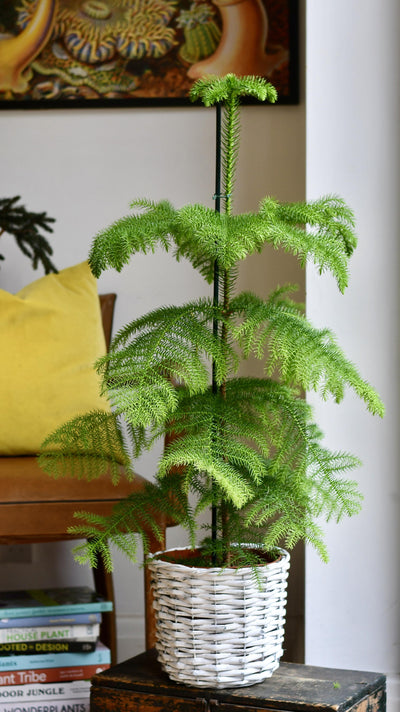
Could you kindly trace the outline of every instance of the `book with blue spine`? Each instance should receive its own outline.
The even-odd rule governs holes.
[[[11,655],[0,657],[0,672],[16,670],[27,670],[33,668],[37,670],[57,667],[98,665],[111,664],[111,651],[99,640],[96,645],[96,649],[92,652],[63,652],[45,653],[22,655]]]
[[[58,626],[89,625],[101,623],[102,615],[100,612],[91,612],[87,613],[62,614],[58,615],[43,615],[13,618],[12,619],[5,617],[0,619],[0,629],[11,628],[29,628],[35,626]]]
[[[36,617],[46,615],[56,615],[76,613],[103,612],[112,611],[113,603],[107,600],[88,586],[69,587],[46,589],[35,589],[19,591],[10,591],[0,592],[0,618]]]

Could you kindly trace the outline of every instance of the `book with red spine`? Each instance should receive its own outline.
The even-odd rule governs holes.
[[[89,680],[96,674],[110,668],[110,662],[109,664],[69,666],[51,668],[37,669],[15,670],[4,672],[0,672],[0,687],[12,686],[16,685],[41,684],[63,682],[78,680]]]

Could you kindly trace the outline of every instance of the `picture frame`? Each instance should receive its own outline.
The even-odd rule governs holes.
[[[134,106],[189,106],[188,93],[193,82],[206,74],[222,75],[229,72],[264,76],[277,87],[279,104],[297,104],[299,99],[298,62],[298,0],[3,0],[0,4],[0,109],[15,109]]]

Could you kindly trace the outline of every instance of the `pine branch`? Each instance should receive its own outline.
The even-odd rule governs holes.
[[[21,196],[16,196],[12,198],[4,198],[0,199],[0,236],[5,233],[12,235],[15,239],[17,245],[24,255],[26,255],[31,261],[33,269],[37,269],[38,265],[42,265],[46,274],[58,271],[49,257],[53,254],[53,249],[41,231],[52,233],[54,231],[50,224],[55,222],[55,219],[50,217],[44,212],[38,213],[29,211],[23,206],[17,204]],[[0,260],[4,260],[4,256],[0,254]]]
[[[117,546],[129,558],[135,562],[137,554],[137,538],[141,539],[144,553],[148,553],[150,536],[156,537],[161,543],[163,539],[163,530],[156,522],[169,519],[183,526],[189,532],[191,544],[195,546],[195,523],[192,509],[181,486],[181,476],[169,474],[165,481],[156,485],[148,482],[142,491],[133,494],[118,502],[109,517],[104,517],[88,512],[77,512],[75,516],[82,521],[69,529],[69,533],[87,539],[87,542],[76,549],[76,555],[80,563],[89,563],[96,566],[98,558],[102,558],[107,570],[112,570],[110,551],[110,544]]]
[[[338,403],[342,400],[346,386],[351,387],[364,401],[371,412],[383,416],[384,412],[383,404],[373,388],[360,376],[356,367],[346,357],[336,342],[334,334],[327,329],[319,330],[312,326],[301,312],[297,305],[286,297],[282,298],[282,291],[273,293],[266,302],[251,293],[244,293],[232,301],[231,307],[242,319],[241,324],[234,329],[234,334],[243,348],[246,356],[252,353],[260,359],[266,360],[266,373],[271,376],[277,370],[283,383],[299,386],[306,390],[318,391],[325,399],[330,392]]]
[[[260,216],[265,220],[266,240],[276,248],[281,247],[299,257],[302,267],[310,259],[319,267],[320,271],[330,270],[336,279],[340,290],[343,292],[348,283],[348,259],[351,255],[357,243],[354,231],[354,216],[352,211],[340,197],[327,195],[315,201],[281,204],[269,197],[264,199],[260,205]],[[309,225],[312,229],[304,230],[305,225]]]
[[[174,429],[178,437],[167,449],[160,461],[158,476],[163,477],[171,467],[191,467],[198,473],[204,473],[217,484],[222,498],[232,501],[237,509],[249,504],[254,492],[255,508],[265,509],[263,516],[269,517],[276,513],[270,506],[274,502],[273,489],[276,483],[284,482],[284,486],[279,489],[275,504],[281,508],[288,497],[290,502],[313,501],[314,492],[318,492],[318,507],[313,510],[314,514],[323,512],[340,517],[345,513],[351,515],[358,510],[359,496],[354,483],[338,479],[337,473],[356,467],[359,463],[352,455],[332,453],[320,446],[321,434],[311,420],[311,410],[308,404],[289,389],[276,382],[266,379],[242,379],[228,380],[225,398],[215,398],[212,393],[189,397],[183,393],[174,418]],[[224,437],[218,437],[221,428]],[[234,498],[239,494],[240,500]]]
[[[249,255],[261,251],[266,242],[276,248],[281,247],[299,257],[303,266],[310,259],[323,271],[329,269],[335,277],[342,292],[348,284],[348,260],[357,241],[353,232],[353,214],[340,197],[328,196],[312,203],[281,204],[269,197],[261,203],[259,212],[235,216],[225,213],[220,213],[201,205],[188,205],[176,211],[166,200],[154,205],[151,201],[136,201],[131,206],[144,208],[144,213],[124,217],[96,236],[88,260],[96,277],[109,266],[119,271],[129,262],[132,255],[137,252],[148,253],[160,245],[167,250],[175,242],[175,255],[178,260],[182,257],[186,257],[208,282],[212,282],[214,262],[218,263],[221,271],[230,270]],[[301,219],[310,225],[312,230],[305,230]],[[235,148],[232,149],[231,161],[235,162]],[[232,169],[227,180],[233,181]]]
[[[254,251],[259,251],[264,243],[263,237],[260,231],[260,219],[255,215],[230,216],[223,213],[218,213],[202,205],[189,205],[177,211],[175,230],[173,237],[177,246],[177,258],[183,256],[189,259],[195,268],[199,268],[200,262],[205,272],[204,276],[210,278],[212,265],[217,261],[221,271],[230,269]]]
[[[236,370],[239,360],[232,347],[216,339],[212,331],[212,320],[218,314],[219,319],[224,320],[221,311],[216,309],[210,299],[201,299],[178,307],[164,307],[157,309],[130,323],[120,330],[112,342],[109,355],[100,362],[105,365],[110,376],[125,364],[129,367],[137,361],[140,368],[152,367],[178,381],[182,380],[191,391],[205,390],[209,382],[209,370],[202,359],[215,360],[217,380],[221,383],[228,371]]]
[[[108,395],[117,412],[124,415],[133,428],[146,428],[154,423],[159,424],[169,420],[173,415],[177,402],[176,390],[172,382],[184,382],[190,393],[205,391],[209,384],[209,372],[208,361],[211,357],[215,361],[217,377],[220,383],[237,363],[237,355],[228,344],[223,344],[212,332],[211,323],[214,312],[213,304],[208,300],[201,300],[179,307],[167,307],[156,310],[126,326],[114,339],[109,353],[98,362],[98,370],[103,378],[103,389]]]
[[[153,252],[159,244],[167,251],[169,247],[169,235],[175,211],[167,200],[156,204],[152,201],[142,200],[137,200],[131,203],[131,208],[141,208],[143,213],[127,216],[115,222],[108,228],[98,233],[93,242],[89,257],[89,263],[95,276],[99,277],[102,272],[110,266],[120,272],[129,261],[132,254],[136,252],[148,253]]]
[[[320,231],[328,230],[338,241],[343,243],[343,247],[345,252],[348,257],[352,255],[357,245],[357,239],[354,233],[355,224],[354,213],[341,198],[335,195],[329,195],[307,203],[298,202],[282,204],[279,209],[280,218],[289,224],[296,225],[304,225],[308,224],[311,228],[317,227]],[[321,236],[323,241],[323,233]]]
[[[190,96],[191,101],[201,100],[204,105],[208,107],[225,102],[233,97],[251,96],[261,101],[268,101],[273,104],[277,99],[277,93],[275,88],[268,82],[264,78],[256,76],[245,76],[239,77],[231,73],[222,77],[210,76],[200,79],[191,87]]]
[[[71,419],[50,434],[42,444],[39,460],[40,467],[51,476],[56,477],[70,476],[80,479],[84,478],[90,480],[101,476],[107,473],[115,485],[121,477],[122,466],[129,478],[133,476],[129,452],[125,444],[123,435],[117,417],[112,413],[100,411],[93,412]]]
[[[329,269],[336,279],[340,290],[344,291],[348,281],[348,260],[357,241],[352,229],[354,216],[341,198],[328,196],[318,201],[297,204],[295,211],[293,204],[281,204],[271,198],[263,199],[258,213],[249,213],[236,216],[218,213],[202,205],[189,205],[177,211],[174,222],[171,226],[172,235],[177,247],[176,252],[178,259],[182,256],[188,258],[196,269],[200,269],[207,280],[211,281],[212,264],[217,261],[221,270],[228,270],[249,255],[261,251],[266,244],[270,244],[275,248],[281,247],[299,258],[303,267],[308,260],[313,260],[321,271]],[[306,231],[302,223],[295,220],[303,220],[313,227]]]
[[[252,495],[252,487],[242,478],[238,467],[233,463],[220,456],[207,441],[206,437],[197,436],[186,436],[173,443],[166,451],[160,461],[157,474],[159,478],[165,477],[172,468],[193,468],[198,472],[205,473],[209,479],[217,484],[220,491],[224,493],[224,497],[231,499],[235,507],[243,507]]]
[[[160,425],[173,416],[177,400],[176,393],[174,387],[168,379],[154,371],[153,373],[143,375],[137,378],[134,383],[130,383],[127,377],[124,382],[108,382],[108,395],[117,415],[123,415],[133,429],[138,431],[151,425]]]
[[[270,469],[270,465],[265,458],[278,444],[287,457],[292,453],[295,444],[300,437],[304,451],[308,442],[304,442],[304,431],[298,432],[298,423],[293,415],[299,411],[302,418],[309,411],[304,401],[294,402],[289,391],[281,387],[277,393],[277,385],[256,379],[236,379],[227,383],[226,392],[216,397],[211,391],[191,397],[182,388],[179,404],[174,414],[173,429],[177,437],[166,450],[159,463],[158,476],[163,477],[172,468],[193,468],[198,473],[205,473],[209,479],[217,484],[222,498],[232,500],[236,507],[244,506]],[[291,404],[291,422],[288,426],[288,418],[282,422],[282,404],[284,396]],[[240,399],[241,394],[246,394],[245,399]]]

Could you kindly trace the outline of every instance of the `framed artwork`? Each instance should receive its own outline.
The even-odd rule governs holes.
[[[188,92],[195,79],[208,74],[223,75],[229,72],[264,76],[277,87],[280,103],[293,104],[298,102],[298,0],[0,0],[0,108],[21,108],[72,107],[189,105]]]

